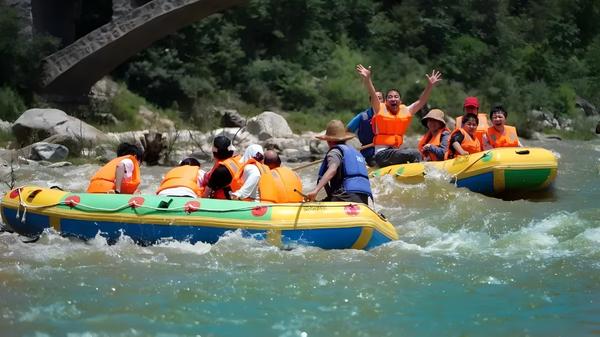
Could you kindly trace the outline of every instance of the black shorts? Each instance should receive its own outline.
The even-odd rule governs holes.
[[[390,148],[383,150],[379,151],[375,156],[375,160],[377,164],[380,168],[392,165],[419,162],[421,161],[421,155],[419,151],[414,149],[402,149]]]

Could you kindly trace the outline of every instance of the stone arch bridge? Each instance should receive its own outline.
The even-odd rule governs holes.
[[[82,0],[8,0],[29,20],[33,31],[43,31],[59,37],[66,46],[43,60],[43,73],[41,79],[42,91],[46,94],[65,97],[79,97],[87,95],[92,85],[119,65],[140,51],[148,47],[154,42],[179,29],[214,13],[245,2],[244,0],[112,0],[112,17],[110,21],[86,34],[74,41],[73,25],[69,25],[69,19],[77,21],[77,11],[81,12]],[[58,11],[62,18],[53,17]]]

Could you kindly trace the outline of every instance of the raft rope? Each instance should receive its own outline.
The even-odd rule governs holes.
[[[121,206],[113,208],[105,208],[88,205],[80,203],[74,206],[68,201],[61,201],[44,205],[35,205],[29,204],[22,198],[21,191],[21,187],[17,189],[19,200],[19,207],[17,209],[16,218],[21,220],[24,224],[26,220],[26,213],[28,208],[33,209],[39,209],[63,205],[82,209],[109,213],[112,212],[117,212],[131,207],[136,208],[141,208],[150,209],[155,211],[168,212],[174,212],[187,211],[188,207],[184,206],[165,209],[165,208],[136,204],[135,200],[131,203],[129,202]],[[193,210],[211,213],[222,213],[246,211],[251,211],[259,207],[265,207],[269,208],[280,207],[284,207],[292,205],[297,205],[297,203],[280,203],[278,204],[258,204],[235,208],[227,209],[206,209],[200,208]],[[329,207],[333,208],[344,207],[351,205],[358,205],[354,203],[347,203],[349,204],[335,205],[321,205],[317,204],[314,206]],[[20,208],[23,207],[23,215],[20,217]],[[365,204],[370,211],[377,213]],[[306,202],[302,202],[301,205],[305,206]]]

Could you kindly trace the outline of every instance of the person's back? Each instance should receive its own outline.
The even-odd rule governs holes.
[[[277,194],[277,203],[298,202],[302,201],[302,183],[300,177],[294,171],[287,167],[281,165],[281,159],[276,151],[270,150],[264,151],[264,165],[270,168],[270,173],[273,179],[273,189],[275,189]]]
[[[264,152],[261,146],[257,144],[252,144],[247,148],[240,162],[244,165],[238,174],[234,175],[231,185],[232,192],[230,193],[231,199],[249,201],[278,202],[278,195],[273,178],[270,171],[269,167],[263,164],[264,156]]]
[[[186,158],[180,162],[179,166],[172,169],[164,176],[156,193],[163,196],[172,196],[197,197],[202,195],[204,190],[203,183],[205,172],[201,169],[199,161],[194,158]]]
[[[142,159],[142,151],[135,145],[127,143],[121,143],[117,150],[117,158],[112,160],[97,171],[92,177],[86,191],[89,193],[115,193],[132,194],[138,192],[138,188],[141,182],[141,177],[139,165]]]
[[[231,190],[230,186],[234,175],[239,171],[242,165],[240,162],[240,156],[234,156],[234,149],[229,139],[224,136],[216,136],[213,141],[213,147],[212,151],[215,162],[212,168],[205,179],[204,185],[205,189],[202,196],[206,198],[223,199],[230,199],[229,193]]]

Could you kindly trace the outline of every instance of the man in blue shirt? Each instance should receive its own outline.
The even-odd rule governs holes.
[[[363,146],[372,144],[374,135],[372,128],[371,121],[374,114],[373,108],[369,106],[369,108],[357,114],[346,126],[347,130],[356,134],[359,140]],[[373,146],[371,146],[360,150],[361,154],[365,157],[366,161],[369,166],[375,166],[375,162],[374,158],[375,150]],[[382,104],[384,101],[382,92],[377,91],[376,96]]]

